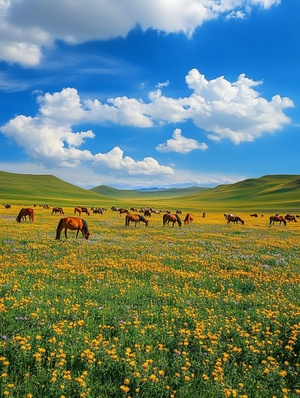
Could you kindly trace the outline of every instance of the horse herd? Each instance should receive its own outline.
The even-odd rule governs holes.
[[[79,217],[64,217],[60,219],[56,231],[56,238],[58,241],[63,230],[67,239],[67,229],[76,231],[76,239],[80,231],[85,239],[89,239],[90,235],[87,223],[86,221]],[[146,228],[149,224],[149,221],[143,215],[131,213],[130,211],[122,208],[117,208],[120,214],[126,214],[125,219],[125,226],[129,226],[131,221],[135,224],[135,228],[141,222],[145,223]],[[183,225],[180,217],[181,212],[177,211],[173,215],[169,210],[163,214],[163,226],[170,225],[173,227],[177,223],[180,228]],[[297,222],[297,216],[288,213],[284,217],[278,214],[269,217],[269,225],[274,225],[275,222],[283,223],[285,225],[289,221]],[[29,222],[34,222],[35,213],[33,208],[22,208],[16,218],[16,222],[26,221],[28,216]],[[244,226],[245,222],[242,218],[231,213],[224,213],[224,216],[228,224],[232,223],[236,224],[240,223]],[[87,207],[78,206],[74,208],[74,216],[78,213],[79,216],[83,213],[90,215],[90,212]],[[187,213],[183,221],[185,225],[190,225],[194,219],[193,213]],[[62,207],[54,207],[51,214],[64,214]],[[103,208],[91,208],[92,212],[101,214],[108,209]]]

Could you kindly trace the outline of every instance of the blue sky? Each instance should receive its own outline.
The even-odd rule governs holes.
[[[300,85],[299,81],[300,59],[300,0],[154,0],[150,2],[139,0],[84,0],[1,0],[0,5],[0,170],[17,173],[50,174],[86,189],[104,184],[121,189],[153,187],[215,186],[270,174],[300,174],[299,150],[300,146],[299,125]]]

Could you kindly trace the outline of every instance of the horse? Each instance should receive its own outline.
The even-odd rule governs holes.
[[[57,213],[64,214],[64,212],[62,208],[60,207],[55,207],[52,209],[52,213],[50,214],[55,214]]]
[[[238,224],[238,222],[239,222],[244,225],[244,220],[243,220],[238,216],[236,216],[228,215],[227,219],[227,223],[234,222],[232,223]]]
[[[252,213],[254,214],[250,214],[250,217],[256,217],[257,219],[258,215],[257,213]]]
[[[169,222],[172,222],[172,227],[174,227],[174,224],[177,222],[180,228],[182,224],[180,217],[179,218],[178,214],[173,214],[165,213],[163,216],[163,225],[164,227],[167,223],[169,226]]]
[[[84,207],[79,206],[75,207],[74,211],[74,215],[76,215],[76,213],[79,213],[80,216],[82,212],[86,213],[87,215],[91,215],[90,214],[89,210],[85,207]]]
[[[7,209],[11,208],[11,205],[9,204],[4,204],[4,207]]]
[[[96,208],[92,207],[91,210],[93,214],[103,214],[104,212],[104,208]]]
[[[269,221],[270,219],[270,225],[274,225],[274,222],[279,222],[281,224],[282,221],[284,225],[286,225],[286,221],[284,217],[279,215],[274,215],[276,216],[270,216]]]
[[[224,213],[224,216],[227,221],[229,217],[233,217],[235,215],[231,213]]]
[[[291,221],[297,222],[297,220],[295,216],[291,214],[287,214],[285,217],[285,220],[290,222]]]
[[[129,212],[127,209],[123,208],[119,208],[119,210],[118,210],[120,215],[125,213],[128,214]]]
[[[65,236],[67,240],[67,229],[73,230],[77,230],[76,236],[76,240],[78,237],[79,231],[81,231],[83,236],[85,239],[89,239],[90,235],[89,231],[88,226],[85,220],[77,217],[64,217],[66,218],[61,218],[58,224],[56,231],[56,240],[59,240],[62,230],[65,229]]]
[[[128,213],[125,218],[125,225],[128,226],[129,226],[130,222],[135,222],[135,227],[138,225],[136,224],[141,222],[140,221],[144,222],[147,228],[149,222],[146,218],[141,215],[137,214],[134,214]]]
[[[30,208],[22,208],[19,213],[17,217],[16,216],[16,220],[19,224],[23,218],[25,222],[26,220],[27,215],[29,217],[29,221],[32,222],[34,221],[34,209]]]
[[[194,218],[194,215],[191,213],[187,213],[184,220],[184,224],[189,224],[189,225],[193,222]]]
[[[145,211],[144,209],[144,216],[151,217],[152,211],[150,209],[146,209]]]

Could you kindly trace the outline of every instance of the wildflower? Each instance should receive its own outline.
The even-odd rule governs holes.
[[[287,373],[284,369],[283,371],[280,371],[279,374],[280,376],[284,377],[288,374]]]

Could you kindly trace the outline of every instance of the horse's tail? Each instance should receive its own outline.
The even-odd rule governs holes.
[[[181,227],[182,223],[180,217],[179,218],[178,214],[176,214],[177,221],[179,226]]]
[[[129,218],[128,213],[125,218],[125,226],[128,226],[129,224]]]
[[[163,226],[167,225],[166,224],[166,214],[164,214],[163,217]]]
[[[63,228],[63,218],[61,218],[58,224],[56,231],[56,238],[54,239],[58,240],[60,239],[60,235],[61,231]]]

